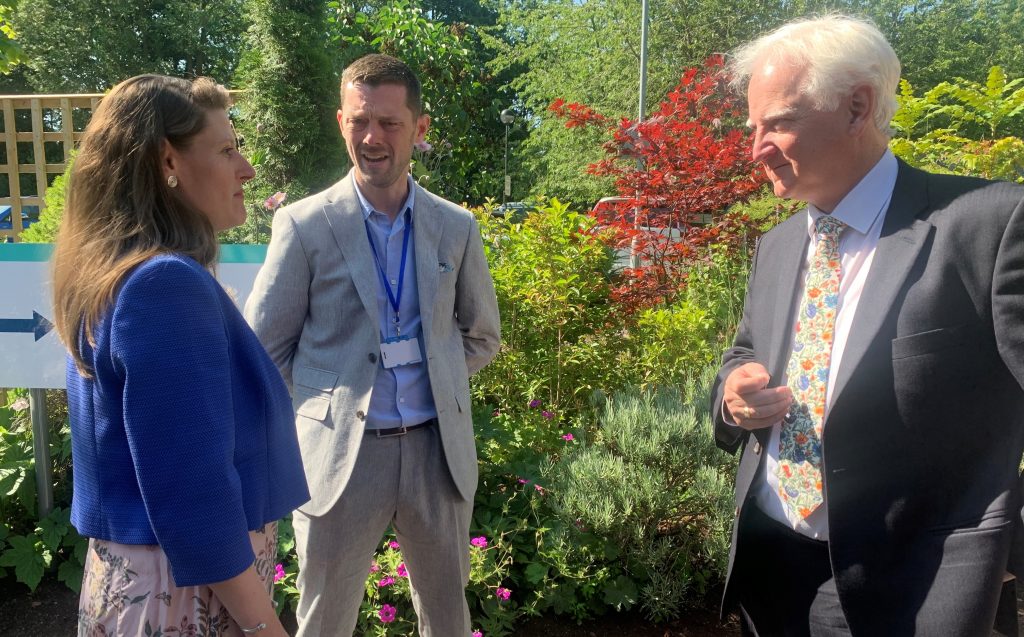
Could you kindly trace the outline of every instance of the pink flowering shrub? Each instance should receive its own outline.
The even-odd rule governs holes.
[[[383,540],[372,562],[368,564],[365,591],[355,634],[377,637],[410,636],[415,634],[416,618],[411,599],[410,571],[405,562],[399,542],[389,537]],[[470,553],[470,584],[467,590],[475,630],[482,635],[501,637],[511,634],[516,620],[520,617],[520,609],[508,591],[513,587],[507,580],[511,563],[511,551],[502,538],[478,535],[466,540]]]

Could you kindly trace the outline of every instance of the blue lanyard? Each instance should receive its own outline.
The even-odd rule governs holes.
[[[390,304],[394,312],[393,324],[395,325],[396,334],[400,336],[400,317],[399,310],[404,281],[409,239],[412,230],[411,211],[408,207],[405,214],[405,226],[403,230],[403,239],[401,260],[397,291],[393,292],[388,280],[385,268],[381,264],[369,226],[369,219],[364,220],[368,240],[386,293]]]

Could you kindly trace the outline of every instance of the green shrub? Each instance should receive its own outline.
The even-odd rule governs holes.
[[[704,596],[724,575],[732,513],[732,477],[736,466],[733,458],[716,449],[705,397],[715,368],[707,368],[697,383],[689,383],[684,390],[664,388],[651,392],[629,390],[613,394],[600,408],[598,429],[552,468],[551,494],[559,517],[576,525],[576,534],[585,545],[596,539],[608,546],[615,558],[608,561],[622,572],[604,586],[605,601],[626,609],[637,603],[652,620],[676,618],[689,602]]]
[[[763,233],[768,231],[804,207],[803,203],[793,200],[776,197],[770,186],[765,188],[759,196],[732,206],[730,212],[746,216],[750,221],[754,229],[758,232]]]
[[[936,172],[977,176],[1024,183],[1024,86],[1024,78],[1009,80],[1001,67],[993,66],[990,70],[985,85],[959,78],[938,84],[918,98],[908,81],[901,81],[898,99],[900,107],[892,121],[896,133],[890,145],[894,153],[912,165]]]
[[[32,432],[26,390],[15,389],[4,392],[6,397],[0,409],[0,579],[9,574],[34,591],[46,571],[56,571],[58,579],[77,592],[80,588],[87,541],[78,535],[70,524],[71,479],[70,474],[70,430],[67,419],[66,399],[64,391],[53,390],[45,392],[50,425],[50,454],[53,466],[55,508],[46,516],[38,519]]]
[[[292,202],[325,187],[340,177],[347,165],[335,116],[339,102],[338,80],[328,48],[326,28],[327,2],[312,0],[251,0],[247,5],[251,25],[244,38],[244,52],[235,77],[235,85],[246,91],[238,104],[237,128],[244,142],[243,151],[256,169],[256,176],[246,188],[249,204],[249,218],[246,224],[225,234],[223,240],[230,242],[264,242],[269,239],[269,216],[263,206],[264,200],[277,191],[287,192]]]
[[[471,574],[467,592],[474,628],[491,637],[509,636],[516,621],[523,613],[520,603],[511,596],[509,573],[512,562],[512,548],[506,531],[485,537],[478,535],[470,545]],[[361,604],[355,634],[381,636],[415,635],[416,620],[411,599],[410,583],[399,543],[392,533],[388,533],[368,566],[364,597]],[[288,608],[295,612],[299,597],[295,582],[298,566],[294,551],[294,536],[289,517],[279,524],[279,561],[274,595],[280,611]]]
[[[737,253],[718,245],[712,245],[705,260],[694,263],[687,274],[687,283],[679,298],[669,305],[642,309],[633,316],[633,324],[626,329],[624,347],[619,358],[624,378],[641,387],[680,386],[702,372],[730,343],[741,315],[749,265],[746,253]]]
[[[564,526],[573,524],[558,517],[553,510],[551,491],[545,486],[548,462],[537,456],[532,466],[521,464],[515,468],[483,464],[474,510],[472,535],[485,537],[508,552],[508,567],[502,578],[502,586],[512,590],[511,601],[496,606],[492,598],[478,595],[476,605],[471,604],[476,624],[484,628],[485,635],[500,629],[499,635],[508,634],[509,622],[523,616],[533,616],[550,611],[582,620],[604,612],[608,607],[602,597],[603,586],[614,574],[607,564],[606,546],[598,543],[579,543]],[[470,592],[475,589],[471,581]]]
[[[639,312],[634,336],[636,354],[634,364],[641,377],[641,383],[646,386],[655,385],[671,385],[683,382],[693,369],[703,367],[713,359],[716,354],[713,322],[707,310],[691,302],[684,300],[665,307],[648,308]]]
[[[64,173],[55,178],[46,191],[44,200],[45,204],[38,221],[21,233],[20,238],[21,242],[38,243],[51,243],[55,240],[61,221],[65,202],[66,188],[70,177],[74,159],[74,152],[68,159]]]
[[[515,458],[518,452],[543,453],[560,447],[559,435],[586,411],[593,390],[618,387],[622,372],[617,359],[623,343],[622,315],[609,300],[609,273],[613,259],[595,231],[595,221],[555,200],[540,203],[520,222],[491,216],[486,208],[478,214],[502,320],[502,347],[496,359],[472,380],[477,401],[491,406],[498,413],[481,425],[480,448],[483,457],[500,464]]]

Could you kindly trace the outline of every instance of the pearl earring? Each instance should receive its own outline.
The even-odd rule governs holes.
[[[169,175],[167,178],[167,185],[172,189],[177,187],[178,183],[178,178],[174,175]]]

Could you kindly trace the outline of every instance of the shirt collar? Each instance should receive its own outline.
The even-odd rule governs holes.
[[[386,214],[374,208],[365,197],[361,191],[357,182],[353,171],[351,178],[360,204],[364,219],[367,220],[373,212],[387,216]],[[415,201],[415,183],[411,175],[407,175],[409,193],[405,202],[399,213],[398,219],[402,218],[401,212],[408,210],[413,212]]]
[[[832,216],[858,232],[866,235],[881,214],[882,216],[890,200],[895,185],[898,169],[898,163],[892,152],[887,149],[877,163],[847,195],[842,199],[833,212]],[[815,221],[824,214],[812,204],[808,204],[808,231],[813,239],[815,231]]]

